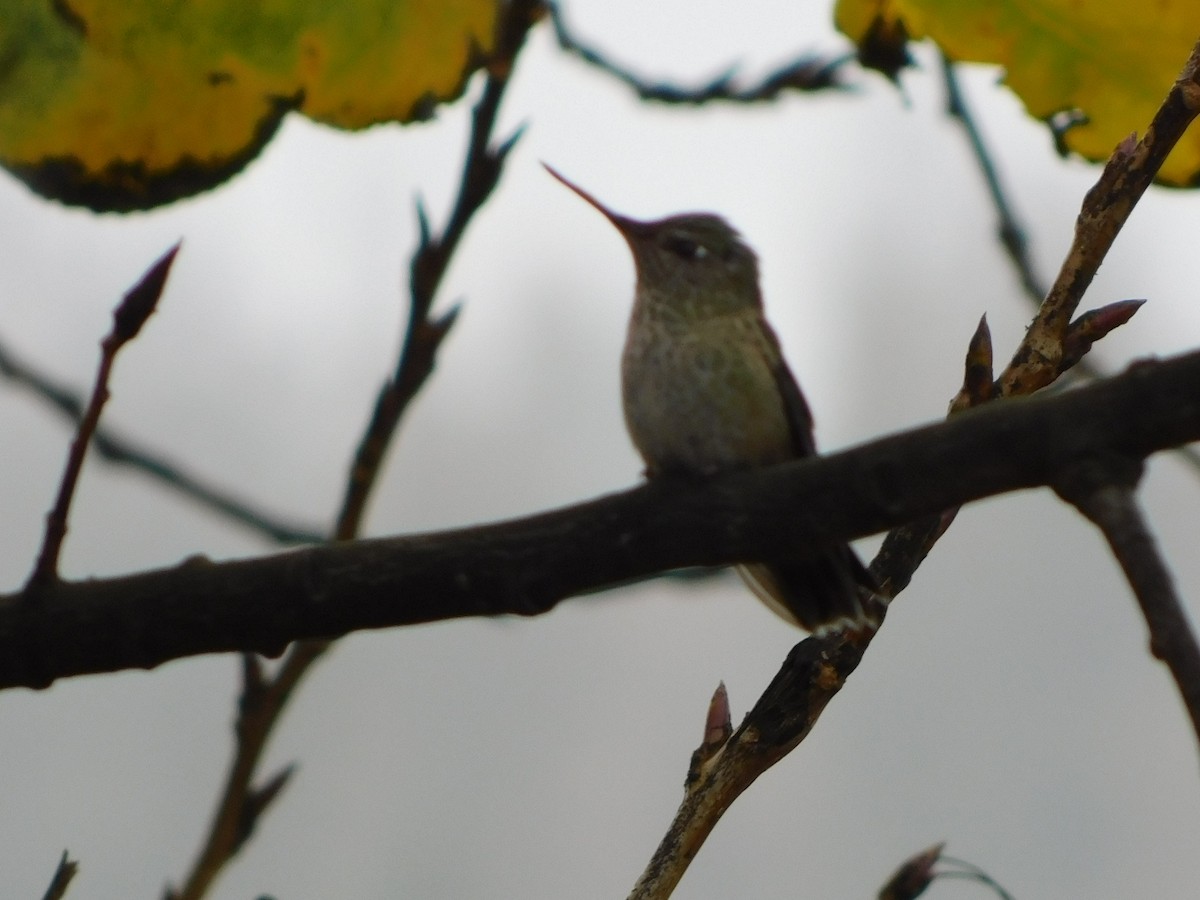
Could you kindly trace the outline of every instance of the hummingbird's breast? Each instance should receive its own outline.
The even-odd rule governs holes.
[[[622,362],[623,411],[632,440],[646,462],[648,473],[679,472],[709,474],[729,469],[767,465],[791,458],[796,455],[784,405],[776,380],[777,353],[762,331],[762,321],[757,311],[747,311],[684,324],[677,319],[659,319],[636,314],[631,321]]]

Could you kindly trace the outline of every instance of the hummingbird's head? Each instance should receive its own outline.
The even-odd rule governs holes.
[[[626,219],[614,222],[631,248],[637,271],[639,295],[646,301],[677,307],[674,311],[704,316],[743,311],[761,305],[758,283],[758,266],[756,254],[724,218],[710,213],[687,213],[649,222]]]
[[[670,314],[695,319],[761,308],[756,254],[725,219],[712,213],[687,213],[653,221],[636,220],[614,212],[547,165],[550,173],[604,215],[624,237],[633,254],[638,278],[637,297],[640,304]]]

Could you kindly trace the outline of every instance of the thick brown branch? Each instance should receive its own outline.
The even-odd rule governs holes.
[[[825,457],[698,483],[663,482],[530,518],[448,532],[320,546],[263,558],[222,563],[196,559],[176,567],[119,578],[54,584],[43,589],[39,605],[22,604],[20,594],[0,598],[0,686],[44,686],[63,676],[157,665],[181,656],[238,650],[277,654],[294,639],[340,635],[349,631],[480,615],[544,613],[566,597],[617,585],[677,567],[720,564],[782,556],[798,545],[858,537],[997,493],[1054,483],[1069,466],[1102,452],[1135,459],[1200,438],[1200,352],[1167,361],[1141,363],[1123,375],[1058,396],[990,404],[932,425]]]

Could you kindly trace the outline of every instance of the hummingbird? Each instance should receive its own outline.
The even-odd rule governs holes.
[[[815,455],[812,417],[801,390],[783,358],[779,341],[764,315],[756,254],[725,219],[712,213],[686,213],[643,222],[614,212],[544,162],[548,172],[597,210],[616,228],[631,250],[636,270],[636,289],[621,364],[623,410],[627,429],[645,464],[647,477],[707,477],[734,470],[762,467]],[[786,620],[814,633],[840,630],[861,631],[879,624],[864,611],[863,599],[878,587],[849,544],[842,544],[794,559],[739,565],[737,570],[757,597]]]

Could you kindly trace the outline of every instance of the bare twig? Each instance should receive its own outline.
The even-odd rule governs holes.
[[[194,475],[156,451],[101,425],[96,428],[91,443],[92,452],[107,462],[129,466],[198,503],[281,544],[312,543],[326,538],[317,528],[289,523],[254,508],[229,492]],[[72,389],[37,370],[0,343],[0,375],[27,389],[78,426],[83,416],[83,401]]]
[[[1074,505],[1101,530],[1133,589],[1149,629],[1151,653],[1166,664],[1176,682],[1197,736],[1200,741],[1200,648],[1174,586],[1173,580],[1138,504],[1135,491],[1142,469],[1140,460],[1103,456],[1085,462],[1072,469],[1056,486],[1061,496]]]
[[[732,68],[703,85],[691,88],[646,80],[616,63],[574,35],[567,26],[562,10],[552,2],[548,7],[558,43],[563,50],[574,54],[628,86],[643,100],[670,104],[699,105],[715,101],[750,103],[771,101],[787,91],[816,91],[830,89],[845,89],[838,79],[841,68],[854,56],[823,57],[812,54],[804,55],[778,68],[755,85],[740,87],[734,84],[736,69]]]
[[[43,896],[43,900],[61,900],[65,895],[69,884],[78,871],[78,862],[69,859],[68,852],[64,850],[50,884]]]
[[[1014,900],[1013,896],[998,882],[981,869],[968,862],[944,856],[941,861],[963,866],[959,869],[943,869],[934,873],[934,879],[958,879],[976,882],[990,888],[1000,900]]]
[[[541,11],[539,0],[519,0],[506,6],[482,96],[475,106],[472,127],[458,195],[445,230],[437,237],[432,236],[423,206],[417,206],[421,240],[411,262],[409,315],[394,373],[379,392],[374,410],[355,455],[333,537],[342,542],[357,537],[369,497],[381,473],[382,463],[403,414],[432,371],[438,349],[456,319],[457,307],[435,317],[430,312],[447,266],[474,214],[482,207],[497,184],[507,155],[519,136],[519,132],[494,148],[491,136],[513,66],[527,33]],[[319,639],[294,643],[273,677],[265,680],[255,656],[244,655],[242,699],[237,719],[235,755],[205,843],[180,893],[167,895],[178,900],[197,900],[205,894],[213,880],[253,830],[262,813],[287,782],[291,766],[266,781],[264,788],[254,788],[250,785],[273,728],[302,679],[331,646],[331,640]]]
[[[178,242],[152,266],[135,286],[128,291],[114,312],[114,327],[101,343],[101,357],[91,398],[80,419],[54,505],[47,517],[46,533],[35,567],[29,579],[29,586],[37,586],[57,579],[59,554],[66,534],[70,507],[89,443],[96,429],[103,407],[109,396],[108,381],[116,355],[124,345],[135,337],[155,309],[179,246]]]

